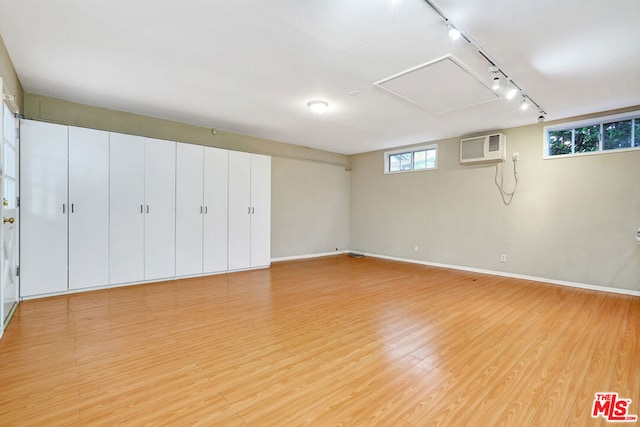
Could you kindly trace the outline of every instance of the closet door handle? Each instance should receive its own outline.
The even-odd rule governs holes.
[[[251,213],[254,214],[255,213],[255,209],[253,206],[251,209]]]
[[[140,208],[140,213],[143,214],[144,213],[143,206],[141,203]]]
[[[74,205],[72,202],[71,207],[71,213],[74,213]]]
[[[146,212],[148,215],[149,211],[149,206],[147,203],[146,208]]]
[[[204,206],[206,207],[203,209],[205,209],[204,213],[207,214],[208,214],[208,206]]]
[[[204,213],[203,212],[203,206],[200,206],[200,214]]]
[[[62,206],[62,212],[63,214],[66,213],[66,204],[63,203]]]
[[[248,214],[251,214],[251,207],[248,207]]]

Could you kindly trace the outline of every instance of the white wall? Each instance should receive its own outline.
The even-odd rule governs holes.
[[[383,151],[351,156],[352,180],[351,248],[372,253],[439,263],[533,276],[543,278],[640,291],[640,247],[634,237],[640,223],[640,151],[546,160],[542,158],[543,124],[505,130],[509,162],[505,166],[505,188],[513,189],[511,153],[520,152],[518,166],[520,181],[511,206],[505,206],[494,183],[495,165],[463,166],[459,164],[459,138],[439,141],[439,170],[388,175],[383,175]],[[507,263],[500,263],[500,254],[507,254]],[[419,252],[414,252],[414,245],[419,245]]]

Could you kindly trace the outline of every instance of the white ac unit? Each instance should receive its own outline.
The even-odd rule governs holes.
[[[460,144],[460,164],[466,164],[488,162],[498,162],[506,160],[506,136],[500,133],[483,136],[461,139]]]

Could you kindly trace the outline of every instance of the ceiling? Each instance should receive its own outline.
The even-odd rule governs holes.
[[[536,123],[539,110],[519,111],[519,98],[510,101],[491,92],[489,64],[464,38],[453,42],[447,35],[446,22],[423,0],[221,0],[131,0],[125,3],[111,0],[0,1],[0,33],[26,92],[341,153],[351,154]],[[500,0],[434,0],[438,8],[501,67],[546,113],[549,120],[640,104],[640,2],[636,0],[548,0],[526,1]],[[305,104],[315,98],[329,102],[329,110],[320,116],[311,113]],[[385,81],[406,97],[375,83]],[[419,70],[394,79],[388,79],[415,68]]]

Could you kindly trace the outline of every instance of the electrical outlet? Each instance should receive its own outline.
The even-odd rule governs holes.
[[[506,263],[507,261],[507,256],[506,254],[502,254],[500,258],[500,260],[502,263]]]
[[[418,245],[414,245],[414,252],[419,252],[419,247]]]
[[[515,161],[519,161],[520,157],[519,156],[519,152],[514,152],[512,155],[512,159],[515,163]]]

